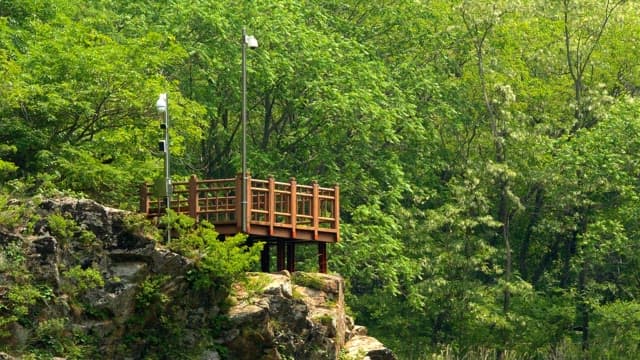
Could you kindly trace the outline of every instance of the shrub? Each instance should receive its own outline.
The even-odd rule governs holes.
[[[141,283],[139,291],[136,297],[136,307],[143,310],[159,304],[163,305],[169,301],[168,296],[161,291],[162,284],[165,284],[170,277],[168,276],[160,276],[150,277]]]
[[[173,220],[170,225],[180,236],[172,240],[168,245],[170,249],[194,260],[195,268],[188,273],[188,278],[196,289],[203,290],[210,290],[214,287],[228,291],[232,283],[240,279],[252,266],[258,262],[263,243],[258,243],[251,246],[247,245],[245,235],[241,234],[226,238],[224,241],[220,241],[213,225],[203,220],[195,228],[195,222],[186,216],[173,214],[169,214]]]
[[[104,286],[104,281],[99,271],[93,268],[82,269],[80,266],[75,266],[63,274],[63,276],[67,283],[63,286],[63,290],[73,296],[80,296],[85,294],[90,290]]]
[[[88,246],[94,243],[96,239],[95,234],[82,228],[74,220],[70,218],[68,214],[63,215],[59,214],[51,214],[48,218],[47,222],[52,235],[64,246],[74,239],[79,240],[83,245]]]
[[[150,221],[146,218],[145,214],[131,213],[127,213],[122,219],[124,228],[129,232],[135,234],[143,235],[158,240],[160,237],[160,233],[157,227]]]
[[[16,284],[10,285],[4,298],[0,299],[0,338],[11,336],[11,334],[8,330],[9,326],[16,322],[27,322],[31,307],[37,303],[41,298],[41,293],[37,288],[28,283],[26,284]]]
[[[38,347],[50,350],[52,353],[60,355],[64,353],[64,346],[63,342],[65,338],[65,320],[61,318],[55,318],[42,321],[38,323],[35,333],[35,342]]]

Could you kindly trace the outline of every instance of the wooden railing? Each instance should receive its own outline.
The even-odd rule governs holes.
[[[247,234],[264,237],[308,241],[335,242],[339,241],[339,189],[337,185],[331,188],[320,187],[316,181],[311,185],[298,185],[294,177],[288,182],[276,182],[272,176],[266,180],[252,179],[248,175],[247,182],[247,207],[245,215]],[[220,234],[229,235],[241,232],[242,218],[241,196],[242,190],[242,176],[226,179],[198,180],[194,174],[187,182],[174,182],[170,202],[170,206],[173,211],[194,217],[199,221],[205,219],[212,223]],[[166,197],[151,195],[147,184],[142,184],[140,196],[140,211],[150,217],[156,217],[164,214],[166,206]]]

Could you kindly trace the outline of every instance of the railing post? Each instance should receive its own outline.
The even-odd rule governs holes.
[[[238,173],[236,177],[235,192],[235,208],[236,228],[236,232],[241,232],[242,228],[242,210],[243,206],[241,205],[242,197],[242,182],[243,184],[242,177],[242,173]]]
[[[250,222],[251,218],[252,192],[251,177],[249,173],[239,173],[236,186],[237,190],[236,198],[240,197],[240,208],[235,210],[238,217],[237,225],[239,230],[237,231],[249,234],[250,232]]]
[[[290,177],[290,204],[289,204],[291,227],[292,225],[291,235],[294,240],[297,234],[297,182],[295,177]]]
[[[246,200],[247,198],[247,234],[251,234],[251,213],[253,206],[253,187],[251,184],[251,174],[247,172],[247,194],[245,198]]]
[[[272,236],[274,232],[275,214],[275,181],[273,176],[269,176],[268,181],[268,207],[269,235]]]
[[[145,182],[141,185],[140,190],[140,212],[146,214],[144,215],[149,215],[149,199],[148,186],[146,182]]]
[[[314,179],[312,188],[313,193],[312,204],[312,223],[314,231],[314,240],[318,240],[319,218],[320,208],[319,187],[318,182]]]
[[[340,189],[339,184],[335,184],[334,187],[334,210],[333,208],[335,222],[334,223],[334,227],[336,231],[336,242],[338,242],[340,237],[340,200],[339,202]]]
[[[188,200],[189,214],[190,216],[198,221],[199,205],[198,182],[197,176],[193,173],[189,180],[189,196]]]

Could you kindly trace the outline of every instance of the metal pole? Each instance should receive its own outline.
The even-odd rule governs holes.
[[[246,82],[246,30],[243,26],[242,33],[242,194],[241,203],[242,215],[241,224],[242,232],[246,234],[247,228],[246,220],[247,216],[247,185],[246,142],[247,113],[246,106],[247,85]]]
[[[166,202],[166,213],[171,207],[171,193],[172,191],[170,173],[170,157],[169,134],[169,111],[168,92],[165,96],[166,102],[166,108],[164,113],[165,117],[164,137],[165,145],[165,157],[164,161],[165,173],[165,180]],[[169,242],[171,237],[170,225],[171,224],[167,223],[167,243]]]

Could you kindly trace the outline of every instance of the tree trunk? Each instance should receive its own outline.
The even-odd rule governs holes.
[[[529,255],[529,251],[532,233],[539,220],[542,209],[544,197],[544,190],[542,185],[536,184],[534,189],[535,195],[534,205],[532,210],[530,216],[520,249],[518,260],[518,265],[520,273],[523,279],[529,280],[529,271],[527,262],[527,258]]]

